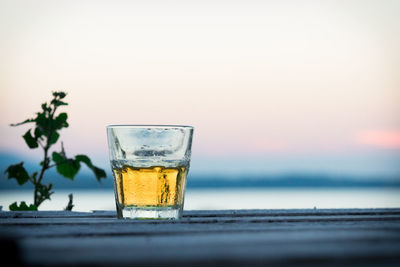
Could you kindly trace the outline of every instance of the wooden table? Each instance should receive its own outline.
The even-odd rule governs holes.
[[[260,266],[269,264],[283,266],[335,265],[380,266],[400,266],[400,209],[383,209],[315,210],[233,210],[211,211],[185,211],[183,219],[176,221],[144,220],[117,220],[113,211],[96,211],[92,213],[56,211],[24,212],[0,212],[0,234],[2,260],[11,259],[15,263],[37,266],[72,265],[130,265],[135,264],[143,266],[211,266],[219,265],[236,266]]]

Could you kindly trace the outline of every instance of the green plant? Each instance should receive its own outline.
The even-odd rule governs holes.
[[[86,164],[87,167],[92,170],[97,180],[100,182],[102,178],[106,178],[106,174],[104,170],[93,165],[88,156],[84,155],[77,155],[72,158],[68,158],[64,149],[63,143],[61,141],[61,151],[57,152],[53,151],[50,157],[50,148],[58,141],[60,136],[59,131],[69,126],[67,121],[68,115],[64,112],[56,114],[57,109],[62,106],[69,105],[62,100],[66,97],[66,92],[53,92],[53,99],[48,103],[41,104],[42,111],[36,113],[36,117],[32,119],[28,119],[20,123],[10,125],[17,126],[29,123],[33,123],[35,125],[22,136],[30,149],[34,149],[41,147],[44,153],[43,159],[40,163],[40,172],[34,172],[30,175],[23,166],[24,162],[12,165],[7,168],[5,172],[9,179],[13,178],[17,180],[18,184],[22,185],[28,182],[32,183],[34,187],[34,203],[28,206],[23,200],[19,205],[15,202],[9,206],[9,210],[37,210],[40,205],[46,200],[50,200],[50,196],[55,192],[52,191],[53,185],[50,183],[46,185],[43,182],[44,173],[51,168],[56,167],[57,172],[64,177],[73,180],[79,171],[82,163]],[[66,210],[72,210],[72,195],[71,193]]]

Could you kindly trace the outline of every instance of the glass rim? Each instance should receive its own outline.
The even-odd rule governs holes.
[[[194,127],[193,126],[185,125],[166,125],[148,124],[116,124],[112,125],[107,125],[106,127],[107,129],[112,128],[179,128],[194,129]]]

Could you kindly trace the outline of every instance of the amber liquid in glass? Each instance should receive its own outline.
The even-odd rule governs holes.
[[[187,167],[163,167],[159,166],[147,167],[134,167],[126,165],[120,168],[113,168],[114,179],[116,191],[116,198],[121,208],[128,207],[172,207],[183,204],[184,190],[186,185]]]

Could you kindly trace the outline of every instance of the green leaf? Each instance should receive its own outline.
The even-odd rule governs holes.
[[[52,159],[56,164],[60,164],[64,162],[65,160],[66,162],[66,158],[64,154],[63,153],[53,152],[52,155]]]
[[[40,194],[41,198],[43,201],[47,199],[50,200],[50,196],[55,192],[51,192],[52,186],[54,186],[50,183],[48,186],[40,184],[37,185],[37,189]]]
[[[29,147],[30,148],[37,148],[38,146],[37,140],[32,136],[30,130],[28,130],[23,137],[26,143]]]
[[[84,155],[77,155],[76,157],[75,155],[75,160],[85,163],[87,166],[87,167],[91,169],[96,177],[96,178],[100,183],[101,178],[106,178],[106,174],[104,170],[93,165],[91,161],[88,156]]]
[[[54,152],[52,154],[52,158],[53,160],[56,164],[56,168],[59,174],[63,176],[72,180],[78,172],[80,168],[80,164],[78,160],[70,159],[66,158],[64,153],[60,153]]]
[[[52,104],[56,107],[64,105],[69,105],[65,102],[61,101],[57,99],[53,99],[51,102],[51,104]]]
[[[54,127],[57,129],[65,128],[69,126],[67,122],[68,115],[67,114],[67,113],[61,113],[55,118],[54,123]]]
[[[49,139],[49,144],[51,145],[56,143],[60,135],[56,132],[53,132],[50,141]]]
[[[45,113],[37,113],[37,117],[35,119],[36,125],[39,127],[41,131],[46,132],[47,132],[48,125],[49,119],[47,118]]]
[[[65,122],[66,121],[68,117],[67,113],[63,112],[64,113],[60,113],[57,117],[56,120],[61,122]]]
[[[75,158],[75,160],[85,163],[89,168],[93,168],[93,164],[92,163],[88,156],[84,155],[76,155]]]
[[[24,202],[26,201],[22,201],[19,206],[18,206],[17,202],[12,203],[9,207],[10,211],[36,211],[38,210],[36,206],[34,204],[30,204],[29,206]]]
[[[95,167],[92,169],[95,175],[97,180],[100,182],[101,178],[105,178],[103,179],[107,178],[106,173],[103,169],[93,166]]]
[[[65,154],[61,153],[53,152],[52,157],[57,166],[57,172],[63,176],[69,179],[73,180],[75,176],[78,172],[81,167],[78,160],[70,159],[66,158]]]
[[[67,159],[67,161],[58,165],[57,164],[56,170],[57,168],[58,173],[65,177],[71,179],[72,181],[80,169],[80,165],[79,162],[72,159]]]
[[[34,136],[35,140],[40,139],[43,134],[42,130],[40,128],[36,127],[34,131]]]
[[[52,93],[54,97],[59,97],[61,99],[65,98],[67,94],[65,92],[61,91],[57,91]]]
[[[20,186],[26,183],[29,179],[29,175],[25,168],[23,166],[23,162],[21,162],[21,163],[13,165],[11,165],[5,170],[5,174],[6,172],[8,176],[8,179],[15,178]]]
[[[48,108],[47,103],[43,103],[41,106],[44,112],[51,111],[51,107],[49,107]]]

